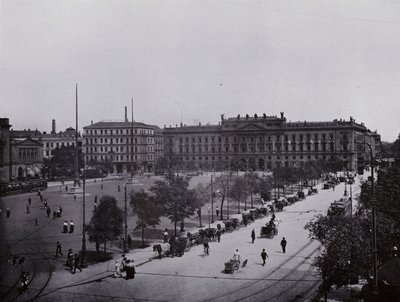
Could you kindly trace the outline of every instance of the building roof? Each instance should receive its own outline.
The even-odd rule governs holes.
[[[122,128],[128,128],[132,127],[132,122],[114,121],[101,121],[96,123],[83,127],[83,129],[97,129]],[[136,128],[144,128],[153,129],[157,126],[150,125],[140,122],[133,122],[133,127]]]
[[[13,130],[13,128],[10,132],[10,136],[13,138],[19,138],[36,137],[41,137],[42,135],[42,133],[36,129],[37,130],[29,130],[31,129],[25,130],[27,129],[21,130]]]
[[[75,138],[75,129],[71,127],[70,127],[65,130],[66,131],[61,131],[57,133],[49,133],[43,132],[42,136],[44,139],[55,138]],[[78,131],[78,137],[80,137],[80,133]]]

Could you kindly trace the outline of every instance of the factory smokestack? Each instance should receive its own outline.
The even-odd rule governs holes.
[[[52,119],[52,129],[51,134],[55,134],[56,132],[56,123],[55,119]]]
[[[127,111],[127,106],[125,106],[125,122],[128,122]]]

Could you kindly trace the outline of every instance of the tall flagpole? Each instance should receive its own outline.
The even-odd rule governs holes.
[[[79,185],[79,180],[78,161],[78,85],[76,82],[76,120],[75,139],[75,163],[74,168],[75,170],[74,187],[78,187]]]
[[[131,100],[131,178],[133,179],[134,172],[133,169],[134,167],[133,162],[134,158],[133,153],[133,143],[134,135],[133,133],[134,129],[133,112],[133,97]]]

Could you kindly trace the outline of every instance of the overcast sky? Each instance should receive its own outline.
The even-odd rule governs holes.
[[[51,119],[57,119],[57,132],[75,124],[75,83],[79,85],[79,128],[101,120],[123,120],[124,106],[128,106],[130,119],[132,97],[134,101],[134,120],[161,126],[168,125],[202,123],[218,123],[223,112],[226,117],[249,114],[279,115],[282,110],[289,121],[328,121],[352,116],[372,130],[378,130],[383,140],[394,141],[400,132],[400,0],[366,1],[305,1],[209,0],[187,1],[159,0],[123,1],[113,0],[103,1],[41,0],[29,1],[1,0],[0,117],[8,117],[15,130],[27,128],[51,131]]]

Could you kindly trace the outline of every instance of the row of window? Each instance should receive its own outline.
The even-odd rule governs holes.
[[[113,144],[113,143],[117,144],[121,144],[125,143],[126,144],[130,144],[131,140],[130,138],[125,138],[127,139],[121,138],[109,138],[111,139],[105,138],[98,138],[100,139],[94,138],[86,138],[85,141],[87,145],[92,144]],[[138,145],[138,141],[141,144],[152,144],[153,142],[152,138],[143,139],[139,138],[134,138],[134,143]]]
[[[305,159],[309,160],[314,159],[318,160],[319,159],[327,159],[328,157],[325,155],[321,156],[321,157],[317,155],[313,156],[310,155],[306,156],[301,155],[299,156],[291,156],[293,157],[286,156],[281,158],[280,156],[272,157],[274,156],[267,156],[268,160],[276,160],[281,161],[282,159],[287,160],[296,160],[300,159],[301,160]],[[218,157],[212,157],[204,156],[206,157],[199,156],[197,157],[178,157],[178,160],[182,161],[186,160],[187,161],[194,161],[199,160],[197,161],[202,161],[203,159],[207,161],[210,160],[214,161],[216,160],[221,161],[222,159],[221,155],[217,158]],[[224,160],[227,161],[229,160],[229,157],[225,157]],[[333,157],[335,156],[331,155],[330,154],[329,158],[335,158]],[[347,156],[343,156],[343,159],[347,159]],[[174,159],[172,158],[174,157],[169,157],[170,160]]]
[[[100,146],[102,147],[86,147],[86,153],[97,153],[98,151],[102,153],[103,152],[114,152],[114,148],[112,147],[104,147]],[[143,153],[147,152],[148,153],[155,151],[154,150],[152,146],[147,146],[147,148],[146,149],[142,148],[138,148],[136,145],[134,148],[134,152],[137,153],[139,149],[139,152]],[[115,152],[123,153],[124,152],[132,152],[132,148],[126,147],[120,147],[116,146],[115,148]]]
[[[19,161],[23,161],[30,162],[38,160],[38,149],[36,148],[19,148],[18,151],[18,159]]]
[[[325,141],[329,138],[330,142],[334,140],[334,133],[316,133],[312,134],[300,134],[268,136],[264,137],[264,136],[255,137],[251,136],[250,137],[246,136],[236,137],[237,136],[229,137],[224,137],[224,142],[239,142],[237,141],[246,142],[254,142],[258,139],[259,142],[270,141],[281,141],[282,137],[285,141],[289,141],[290,138],[292,142],[293,141],[304,141],[306,138],[306,141],[311,141],[312,137],[316,141],[320,140]],[[198,136],[200,137],[179,137],[179,143],[187,142],[186,143],[192,142],[193,143],[197,142],[200,143],[204,142],[207,143],[210,141],[213,143],[215,142],[222,143],[222,136],[214,137],[215,136],[209,137],[204,137]],[[168,137],[171,144],[173,141],[173,137]],[[347,135],[343,135],[343,140],[347,140]]]
[[[96,160],[103,161],[107,161],[118,162],[127,161],[131,160],[131,161],[135,160],[136,161],[138,160],[138,156],[137,155],[131,156],[118,155],[112,156],[102,155],[96,156],[98,155],[91,155],[86,157],[87,162],[88,160],[93,161],[93,160],[98,161]],[[154,160],[154,156],[150,154],[148,155],[147,156],[147,161],[152,161]]]
[[[46,148],[52,148],[56,147],[57,148],[61,146],[63,147],[66,146],[75,146],[75,143],[73,142],[69,143],[71,142],[65,142],[67,143],[62,142],[61,144],[58,142],[54,143],[52,142],[48,142],[45,144]]]
[[[318,152],[320,151],[324,152],[329,151],[333,152],[335,149],[334,143],[330,143],[327,149],[327,144],[321,144],[321,149],[319,144],[314,144],[312,149],[312,144],[306,144],[306,147],[302,144],[296,145],[297,144],[288,145],[290,144],[285,145],[283,149],[279,146],[276,146],[276,149],[269,146],[266,149],[264,145],[258,145],[257,148],[254,146],[250,146],[242,144],[241,145],[225,146],[224,152],[238,152],[239,149],[241,153],[252,152],[265,152],[266,150],[270,152],[282,152],[280,151],[293,152],[299,151],[302,152],[306,151],[309,152],[314,151]],[[191,148],[187,147],[179,147],[179,153],[183,153],[185,150],[185,153],[196,153],[209,152],[209,150],[213,153],[218,149],[213,146],[210,150],[208,146],[200,146],[196,147],[191,145]],[[347,145],[343,145],[343,151],[347,151]],[[218,152],[222,152],[222,149],[219,145]],[[170,153],[173,153],[173,149],[169,148]]]
[[[87,130],[86,128],[85,133],[87,135],[110,135],[117,134],[115,135],[122,134],[132,134],[132,129],[113,129],[115,130],[109,129],[110,130],[104,129],[97,129],[91,130],[93,129]],[[134,134],[142,134],[153,135],[154,133],[154,131],[150,129],[134,129]]]

